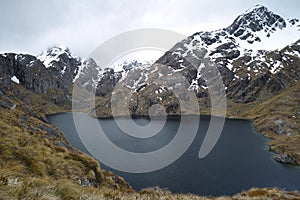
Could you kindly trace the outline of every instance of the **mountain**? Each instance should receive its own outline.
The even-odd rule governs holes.
[[[290,84],[299,79],[299,68],[297,68],[299,60],[299,50],[300,26],[298,20],[286,20],[270,11],[265,7],[258,5],[238,17],[229,27],[211,32],[199,32],[192,35],[177,44],[156,62],[158,63],[171,66],[176,70],[180,69],[185,71],[186,77],[196,91],[200,88],[206,87],[205,82],[201,77],[201,69],[196,70],[206,57],[215,62],[222,77],[226,89],[227,97],[237,102],[245,103],[253,101],[259,96],[259,90],[263,87],[267,87],[269,91],[275,93],[280,90],[289,86]],[[271,40],[272,47],[277,46],[277,48],[270,50],[268,46],[269,40]],[[284,37],[278,42],[277,37],[280,34]],[[283,48],[290,44],[289,50]],[[287,37],[291,41],[285,41]]]
[[[239,16],[234,21],[226,30],[230,35],[233,35],[241,47],[248,49],[257,50],[261,50],[263,45],[263,50],[274,50],[278,48],[282,48],[287,45],[299,39],[299,33],[300,27],[298,19],[285,19],[278,15],[270,11],[266,7],[258,5],[253,8],[246,11],[246,12]],[[277,42],[273,43],[275,39]],[[285,36],[289,35],[289,37]]]
[[[300,24],[298,19],[285,19],[270,11],[264,6],[258,5],[253,8],[238,16],[230,26],[219,30],[207,32],[199,32],[190,36],[178,43],[157,61],[154,65],[164,65],[169,66],[173,69],[170,73],[175,73],[180,72],[189,81],[188,88],[195,91],[198,97],[207,97],[207,85],[201,75],[206,69],[201,67],[201,63],[208,59],[215,63],[222,77],[226,91],[227,97],[238,103],[247,103],[255,101],[261,95],[260,91],[265,90],[269,95],[273,95],[287,87],[299,78],[297,66],[299,42]],[[99,96],[106,96],[111,94],[114,88],[119,81],[124,81],[124,77],[145,63],[136,60],[126,61],[115,66],[108,68],[100,66],[91,58],[84,60],[72,54],[67,47],[57,46],[46,50],[35,58],[36,62],[31,60],[21,64],[22,65],[40,65],[37,70],[45,66],[46,70],[41,70],[41,73],[51,71],[53,71],[54,77],[50,77],[48,82],[45,80],[42,85],[38,85],[41,81],[36,81],[34,85],[31,80],[24,81],[13,75],[11,76],[14,80],[26,85],[27,88],[39,93],[45,93],[50,88],[58,88],[63,90],[67,98],[67,92],[69,85],[75,82],[91,92],[95,92]],[[123,85],[131,87],[132,92],[138,90],[141,85],[144,85],[143,79],[139,79],[139,83],[135,83],[134,87],[130,84],[123,83]],[[136,71],[133,73],[137,76],[148,76],[154,70],[147,71],[143,70],[142,74]],[[290,50],[283,50],[285,46]],[[33,79],[32,75],[27,79]]]
[[[238,103],[247,103],[255,101],[261,94],[262,89],[267,91],[268,95],[273,95],[292,84],[299,79],[299,48],[300,24],[298,19],[285,19],[270,11],[264,6],[258,5],[253,8],[238,16],[230,26],[219,30],[207,32],[199,32],[190,36],[178,43],[154,63],[153,68],[157,65],[162,65],[169,66],[174,69],[170,73],[176,73],[180,70],[189,83],[188,87],[196,92],[198,97],[207,96],[207,86],[204,79],[201,77],[207,69],[202,67],[201,63],[205,63],[205,60],[210,60],[214,62],[218,69],[222,77],[226,91],[227,97]],[[113,88],[121,79],[123,72],[113,75],[115,71],[105,72],[106,75],[100,78],[99,88],[111,85],[103,92],[97,92],[101,96],[109,95],[112,92]],[[135,72],[136,77],[144,76],[151,77],[150,72],[143,70],[141,73]],[[130,88],[134,91],[138,90],[141,85],[144,85],[142,78],[135,88]],[[131,84],[122,83],[125,87]],[[130,67],[126,72],[130,71]]]
[[[177,43],[150,67],[131,68],[125,72],[131,76],[116,73],[112,70],[106,71],[105,76],[101,77],[98,86],[98,90],[104,89],[108,84],[110,88],[96,94],[103,96],[110,95],[115,85],[119,82],[123,87],[128,89],[133,92],[142,93],[141,88],[147,86],[156,87],[147,94],[141,94],[141,96],[152,98],[157,98],[154,91],[160,86],[154,86],[155,78],[160,76],[176,78],[174,75],[179,73],[184,76],[188,83],[183,83],[182,76],[175,82],[183,84],[187,88],[196,92],[197,97],[201,99],[208,96],[208,88],[205,79],[203,75],[211,70],[205,66],[208,61],[213,62],[219,72],[213,72],[221,75],[226,92],[227,98],[235,103],[248,103],[256,101],[262,101],[276,94],[294,84],[300,77],[299,72],[300,24],[298,19],[285,19],[274,13],[263,6],[258,5],[253,8],[238,16],[230,26],[219,30],[207,32],[198,32]],[[172,91],[173,85],[165,89]],[[146,113],[137,113],[133,112],[132,114],[148,114]],[[166,98],[162,96],[159,98]]]
[[[48,49],[38,56],[34,56],[30,55],[9,53],[0,55],[0,64],[1,68],[0,75],[2,81],[9,85],[11,80],[21,85],[25,88],[39,94],[49,97],[50,100],[59,105],[65,105],[70,104],[71,98],[70,88],[81,64],[80,58],[72,56],[69,49],[61,47],[54,47]]]

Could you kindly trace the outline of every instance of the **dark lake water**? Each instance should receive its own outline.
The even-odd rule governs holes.
[[[204,138],[210,120],[210,116],[201,116],[198,132],[192,144],[184,154],[177,160],[170,165],[166,167],[156,171],[145,173],[129,173],[116,170],[102,164],[101,167],[123,177],[133,188],[137,190],[148,187],[157,186],[168,189],[173,192],[180,193],[191,193],[203,195],[229,195],[246,190],[252,187],[276,187],[288,190],[300,190],[300,168],[288,165],[280,164],[273,160],[273,153],[269,152],[267,144],[268,140],[261,135],[255,132],[251,123],[246,120],[226,119],[224,128],[220,138],[212,151],[203,159],[198,158],[199,149]],[[123,133],[112,119],[99,120],[99,124],[106,133],[108,138],[119,147],[132,152],[147,152],[159,149],[170,142],[175,136],[177,130],[180,123],[180,119],[173,118],[167,120],[162,130],[155,136],[145,139],[136,138]],[[82,143],[75,127],[72,113],[62,113],[48,116],[48,120],[54,125],[59,128],[68,140],[71,143],[77,148],[84,152],[89,153]],[[84,123],[94,119],[83,113],[79,113],[80,119]],[[144,125],[149,124],[149,119],[138,118],[140,119],[134,119],[137,124]],[[86,132],[93,132],[90,126],[86,126]],[[192,116],[188,120],[196,120]],[[189,130],[186,130],[186,134],[189,134]]]

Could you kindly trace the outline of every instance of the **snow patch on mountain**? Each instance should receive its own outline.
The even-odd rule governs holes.
[[[15,76],[14,75],[11,79],[12,81],[18,84],[20,83],[19,79]]]
[[[60,60],[60,56],[64,54],[68,56],[68,58],[73,58],[79,60],[80,60],[79,57],[76,56],[71,53],[68,47],[62,45],[58,45],[51,48],[49,48],[41,53],[41,54],[37,56],[37,60],[38,59],[44,64],[46,68],[52,67],[54,62],[59,62]]]
[[[271,35],[267,36],[269,35],[264,31],[255,32],[254,34],[259,40],[252,43],[250,43],[246,40],[242,40],[240,37],[236,38],[236,42],[240,44],[238,45],[244,49],[261,50],[272,50],[281,49],[285,47],[285,46],[294,42],[300,38],[300,28],[287,22],[287,26],[281,29],[282,28],[274,28],[274,30]]]

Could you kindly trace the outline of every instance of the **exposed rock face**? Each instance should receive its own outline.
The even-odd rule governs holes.
[[[81,86],[90,92],[95,92],[95,90],[96,88],[101,75],[102,71],[101,69],[93,59],[89,58],[90,59],[85,60],[80,67],[80,68],[75,78],[75,83]]]
[[[60,89],[68,90],[68,88],[73,82],[78,72],[79,68],[80,65],[81,67],[81,60],[79,57],[72,55],[72,54],[68,48],[59,46],[57,47],[49,48],[40,55],[38,57],[39,60],[43,62],[44,65],[48,70],[53,77],[51,77],[52,81],[54,79],[57,83],[57,88]]]
[[[194,89],[198,96],[203,96],[203,89],[206,90],[206,84],[202,77],[203,70],[200,66],[204,59],[208,58],[215,62],[221,76],[226,89],[227,97],[238,103],[246,103],[255,101],[263,92],[269,95],[273,95],[286,88],[295,82],[299,80],[300,46],[299,38],[300,34],[298,20],[286,20],[270,11],[265,7],[258,5],[238,17],[229,27],[215,31],[209,32],[198,32],[178,43],[155,63],[159,64],[168,65],[177,70],[179,68],[191,84],[190,88]],[[288,29],[293,29],[298,34],[297,41],[279,51],[279,50],[262,50],[256,49],[258,43],[263,43],[258,47],[267,48],[263,42],[272,38],[272,35]],[[289,34],[289,31],[287,31],[286,38]]]
[[[133,60],[130,62],[125,61],[125,62],[121,64],[123,70],[126,72],[134,68],[139,67],[143,65],[143,63],[137,60]]]
[[[0,64],[1,68],[0,75],[3,78],[9,79],[15,75],[19,80],[21,85],[22,85],[27,89],[31,90],[37,93],[46,93],[49,88],[67,89],[72,82],[77,72],[80,61],[78,61],[69,57],[65,54],[60,54],[57,60],[51,62],[49,66],[47,67],[38,59],[34,56],[30,55],[16,54],[5,54],[0,56]]]
[[[113,90],[115,86],[122,77],[122,73],[120,72],[115,72],[114,69],[110,68],[106,68],[97,86],[96,93],[96,95],[101,96],[105,96],[112,93]]]
[[[230,34],[235,36],[236,37],[241,37],[239,38],[245,40],[249,43],[253,43],[255,41],[260,41],[261,39],[257,36],[256,36],[252,33],[255,32],[264,31],[267,37],[271,37],[269,36],[274,32],[276,28],[282,29],[286,27],[288,25],[287,24],[283,18],[269,11],[266,7],[258,5],[253,8],[249,10],[245,13],[241,15],[228,27],[226,29]]]
[[[61,103],[63,104],[70,101],[70,93],[69,89],[75,77],[81,62],[78,58],[70,56],[69,50],[60,49],[60,51],[56,51],[57,47],[53,47],[55,48],[49,49],[43,53],[44,57],[48,57],[48,60],[43,59],[43,56],[39,56],[40,60],[36,57],[31,55],[17,54],[12,54],[14,53],[0,55],[0,76],[3,84],[10,84],[10,80],[14,77],[14,78],[18,79],[18,83],[24,87],[36,93],[41,94],[50,95],[49,99],[54,101],[54,103]],[[53,59],[49,62],[50,57]]]
[[[274,156],[274,160],[278,161],[279,162],[287,164],[291,164],[295,165],[297,163],[286,153],[282,153],[284,154],[278,154]]]
[[[150,65],[150,61],[144,61],[132,60],[130,61],[125,61],[120,64],[116,66],[112,66],[112,68],[105,68],[99,75],[97,80],[96,89],[96,93],[94,93],[98,96],[105,96],[110,95],[113,91],[116,85],[123,78],[121,77],[125,77],[133,71],[138,70],[138,69],[143,67],[144,66],[148,66]],[[134,79],[139,77],[132,77]]]

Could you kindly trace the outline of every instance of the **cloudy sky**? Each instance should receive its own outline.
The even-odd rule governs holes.
[[[0,0],[1,4],[0,9],[1,28],[0,29],[0,52],[17,52],[34,54],[38,54],[48,47],[58,44],[67,45],[75,54],[85,57],[89,55],[91,51],[103,42],[113,36],[126,31],[142,28],[161,28],[173,30],[186,35],[190,35],[196,32],[204,30],[213,30],[225,27],[231,24],[235,18],[246,10],[258,4],[264,5],[274,12],[286,18],[300,18],[300,1],[296,0],[263,0],[259,1],[251,0],[228,0],[224,1],[218,0],[110,0],[67,0],[63,1],[59,0],[44,1],[38,0],[12,0],[8,1],[4,0]]]

